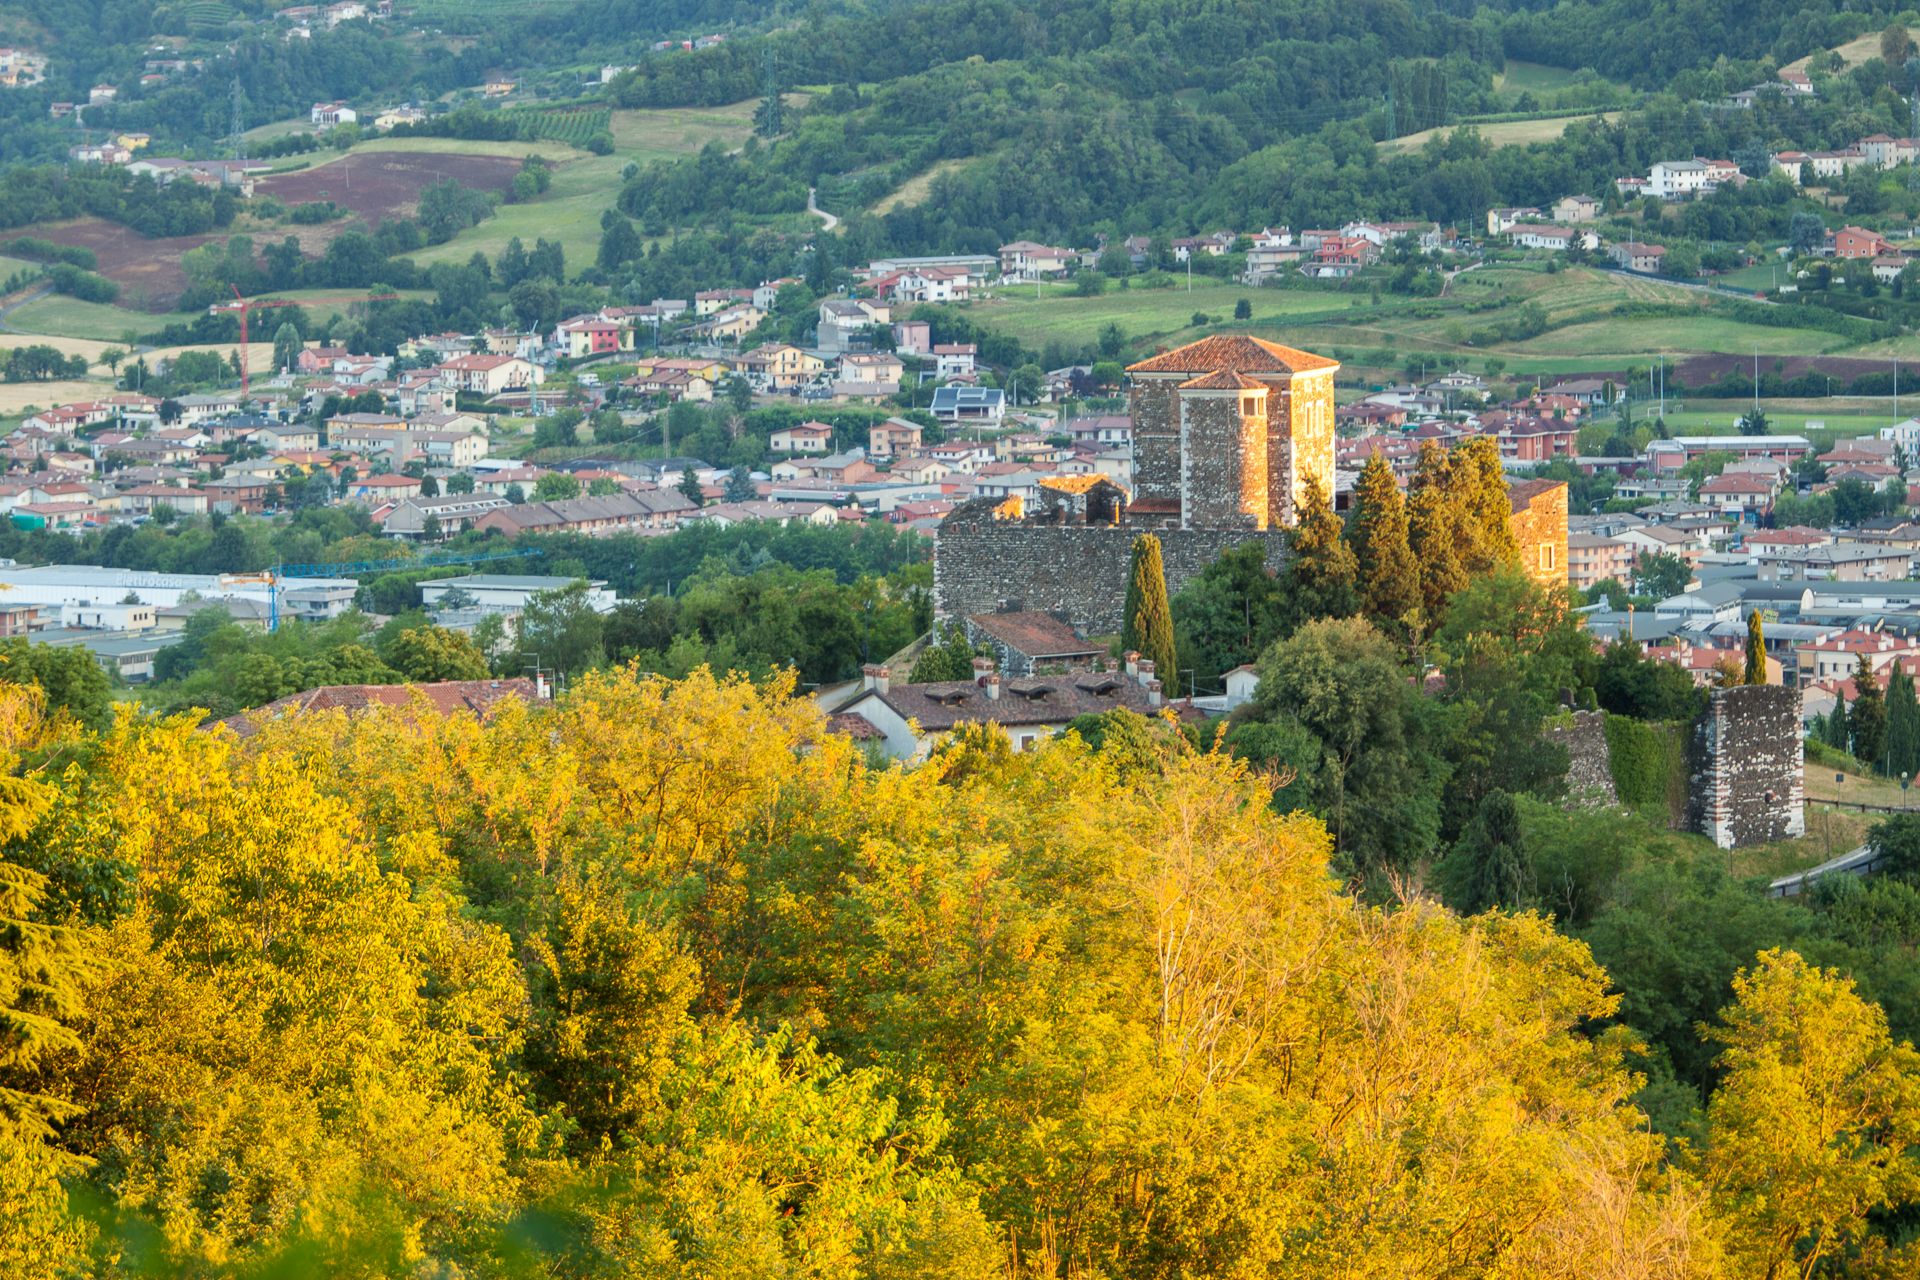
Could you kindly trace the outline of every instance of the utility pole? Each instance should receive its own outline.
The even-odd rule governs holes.
[[[1758,356],[1756,343],[1753,356],[1753,408],[1755,413],[1759,413],[1758,374]],[[1897,374],[1896,376],[1896,387],[1897,385]]]

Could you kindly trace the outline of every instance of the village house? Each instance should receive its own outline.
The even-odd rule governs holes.
[[[1043,278],[1065,276],[1071,269],[1077,255],[1071,250],[1021,240],[1002,245],[998,251],[1000,271],[1003,277],[1022,280],[1035,280]]]
[[[868,335],[873,328],[891,325],[891,307],[877,299],[845,298],[829,298],[819,303],[816,345],[821,352],[837,355],[851,351],[870,349]]]
[[[1846,225],[1833,234],[1834,256],[1845,259],[1854,259],[1898,256],[1897,246],[1879,233],[1853,225]]]
[[[657,490],[513,505],[487,512],[474,526],[482,531],[496,530],[510,537],[529,532],[571,532],[592,536],[675,527],[681,515],[696,509],[697,505],[676,489]]]
[[[1076,717],[1124,708],[1145,716],[1157,716],[1165,702],[1151,662],[1129,653],[1124,672],[1080,672],[1054,677],[1002,677],[987,659],[977,660],[974,679],[926,684],[895,683],[887,666],[871,665],[863,669],[864,689],[829,720],[829,728],[872,742],[877,750],[893,759],[920,760],[956,730],[967,724],[992,723],[1002,728],[1017,751],[1026,751],[1053,737]]]
[[[1542,223],[1517,226],[1512,233],[1512,242],[1516,247],[1554,252],[1566,252],[1576,244],[1588,251],[1597,250],[1601,241],[1597,233],[1571,227]]]
[[[834,429],[828,424],[810,421],[773,431],[769,441],[770,451],[781,453],[824,456],[830,452]]]
[[[934,344],[931,353],[935,361],[935,379],[941,381],[972,377],[977,372],[978,344],[965,343],[961,344]]]
[[[870,458],[881,459],[890,458],[919,449],[924,431],[920,425],[898,418],[889,418],[870,427],[867,453]]]
[[[358,117],[357,112],[351,107],[337,101],[325,103],[314,103],[310,111],[310,124],[317,128],[329,128],[345,124],[357,123]]]
[[[700,331],[714,342],[738,343],[756,331],[766,321],[766,314],[750,304],[736,305],[714,313],[698,326]]]
[[[1668,250],[1663,246],[1633,241],[1625,241],[1608,245],[1607,253],[1623,269],[1655,275],[1661,270]]]
[[[632,330],[628,327],[596,316],[570,318],[555,329],[555,345],[564,359],[574,360],[632,350]]]
[[[1551,206],[1550,215],[1553,221],[1559,223],[1583,223],[1597,220],[1603,211],[1603,206],[1599,200],[1584,194],[1574,194],[1562,198]]]
[[[446,360],[438,366],[443,380],[451,384],[456,390],[482,396],[494,396],[510,390],[524,390],[540,385],[544,380],[544,370],[533,362],[517,356],[486,354],[470,354]]]
[[[796,391],[819,377],[826,370],[826,362],[819,357],[798,347],[784,343],[765,343],[743,353],[733,361],[734,368],[759,390],[783,393]]]

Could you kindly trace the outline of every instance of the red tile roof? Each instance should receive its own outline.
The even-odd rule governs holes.
[[[1338,368],[1337,361],[1249,336],[1222,336],[1205,338],[1128,366],[1128,373],[1169,373],[1180,372],[1198,374],[1216,371],[1243,373],[1297,373]]]
[[[421,684],[325,686],[297,693],[221,721],[242,738],[253,736],[264,722],[290,712],[340,710],[353,714],[374,707],[406,709],[420,700],[437,714],[448,715],[463,711],[485,718],[502,702],[512,697],[531,703],[539,697],[535,682],[527,677],[498,680],[453,681]]]

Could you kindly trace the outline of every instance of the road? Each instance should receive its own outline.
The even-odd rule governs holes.
[[[821,209],[817,203],[817,188],[809,188],[807,207],[808,212],[822,219],[822,231],[832,231],[839,225],[840,219],[836,216]]]

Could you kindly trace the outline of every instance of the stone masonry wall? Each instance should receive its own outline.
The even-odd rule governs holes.
[[[1610,751],[1605,728],[1605,713],[1598,711],[1574,711],[1571,726],[1556,726],[1548,729],[1543,735],[1548,742],[1558,744],[1567,750],[1569,759],[1567,782],[1569,793],[1575,797],[1598,797],[1610,805],[1618,799],[1612,775]]]
[[[1238,392],[1193,391],[1180,394],[1181,513],[1183,525],[1206,528],[1253,528],[1266,526],[1266,438],[1264,416],[1258,419],[1258,433],[1243,413]]]
[[[1569,577],[1568,554],[1568,489],[1562,485],[1555,489],[1535,496],[1527,508],[1510,516],[1510,524],[1520,551],[1523,569],[1538,582],[1550,588],[1565,588]]]
[[[1058,613],[1087,635],[1113,634],[1121,630],[1132,541],[1139,532],[1153,532],[1161,539],[1168,592],[1176,592],[1224,551],[1251,541],[1266,544],[1268,564],[1277,567],[1285,556],[1283,531],[1177,529],[1129,523],[1117,526],[1043,525],[993,519],[991,502],[975,502],[948,515],[934,541],[935,611],[944,618],[1012,609]]]
[[[1136,499],[1164,502],[1176,501],[1180,495],[1181,463],[1178,383],[1184,375],[1159,378],[1135,377],[1130,394],[1130,412],[1134,441],[1134,491]]]
[[[1689,757],[1688,827],[1708,836],[1724,849],[1804,835],[1804,765],[1799,690],[1775,685],[1748,685],[1712,690],[1709,708],[1694,725]]]

